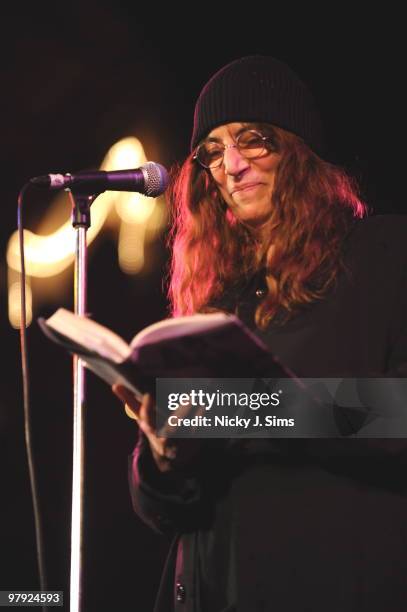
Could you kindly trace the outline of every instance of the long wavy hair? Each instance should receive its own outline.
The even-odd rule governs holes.
[[[268,292],[255,311],[256,326],[263,329],[272,321],[284,323],[306,305],[323,298],[335,283],[343,264],[342,245],[356,218],[363,218],[367,213],[367,208],[359,196],[357,184],[344,170],[321,159],[298,137],[291,133],[267,124],[249,124],[270,137],[273,147],[281,156],[276,172],[272,198],[273,204],[267,240],[260,245],[252,230],[234,217],[224,202],[210,173],[199,166],[191,153],[182,166],[173,171],[169,195],[172,219],[169,240],[172,252],[169,280],[169,295],[173,316],[212,311],[212,305],[234,286],[260,269],[265,269]]]

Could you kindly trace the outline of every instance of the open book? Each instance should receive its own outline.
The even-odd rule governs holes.
[[[61,307],[49,319],[39,318],[38,322],[45,334],[52,340],[70,352],[79,355],[87,366],[110,385],[117,383],[124,385],[134,392],[138,398],[145,392],[155,393],[155,378],[196,378],[214,377],[218,378],[261,377],[290,377],[288,373],[256,335],[249,330],[236,316],[223,313],[199,314],[162,320],[147,327],[138,333],[129,344],[111,330],[86,317],[79,316]]]

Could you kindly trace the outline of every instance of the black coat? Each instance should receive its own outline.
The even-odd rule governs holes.
[[[208,440],[199,460],[182,473],[159,474],[153,463],[146,440],[142,436],[130,462],[130,487],[136,513],[155,529],[174,536],[156,606],[157,612],[266,612],[405,612],[407,607],[407,439],[300,439],[240,441],[232,440]],[[357,223],[346,244],[346,260],[352,276],[342,274],[337,287],[325,300],[316,303],[281,328],[273,324],[261,335],[281,361],[300,377],[407,376],[407,218],[399,216],[378,216]],[[237,299],[239,315],[249,323],[263,281],[256,277]]]

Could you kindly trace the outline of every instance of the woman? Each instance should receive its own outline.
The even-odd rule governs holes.
[[[407,369],[407,302],[406,249],[407,227],[403,217],[367,217],[367,209],[350,177],[323,159],[322,129],[310,92],[288,66],[269,57],[251,56],[234,61],[217,72],[202,90],[195,109],[191,153],[175,179],[170,196],[174,212],[172,262],[170,292],[174,315],[221,310],[235,313],[261,337],[284,365],[299,377],[350,377],[405,376]],[[331,612],[405,610],[407,602],[406,441],[393,439],[200,440],[173,440],[156,437],[153,425],[153,402],[147,395],[141,405],[121,386],[113,390],[136,413],[141,434],[130,464],[130,484],[135,510],[151,527],[174,536],[155,609],[220,612],[293,611]]]

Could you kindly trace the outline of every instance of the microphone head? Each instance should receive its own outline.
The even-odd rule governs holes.
[[[157,197],[163,194],[168,186],[169,180],[169,176],[167,170],[161,164],[154,162],[148,162],[139,168],[143,173],[145,180],[145,194],[150,197]]]

